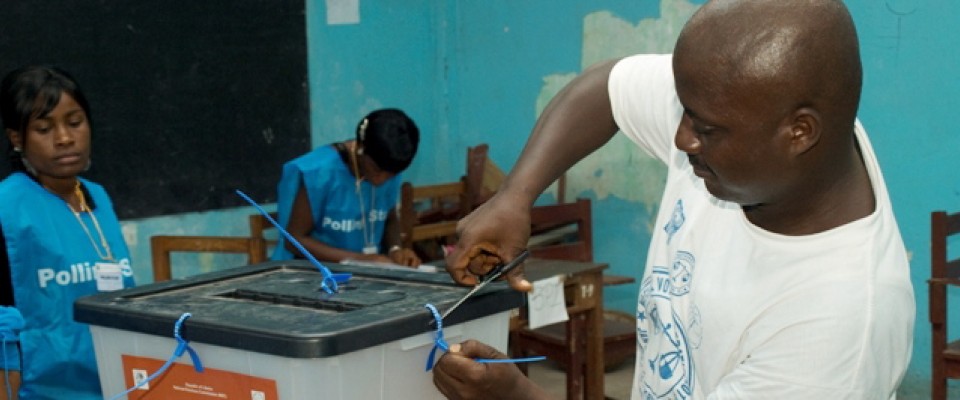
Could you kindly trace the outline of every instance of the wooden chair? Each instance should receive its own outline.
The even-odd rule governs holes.
[[[246,237],[197,236],[178,236],[158,235],[150,237],[154,279],[155,283],[172,279],[171,266],[171,252],[203,252],[248,254],[248,263],[253,264],[265,261],[265,242],[262,238]]]
[[[258,213],[249,215],[249,224],[251,237],[256,238],[260,238],[264,240],[264,253],[261,258],[265,260],[269,258],[269,253],[273,250],[278,241],[277,236],[269,233],[277,229],[268,220],[266,217]],[[270,217],[279,222],[278,212],[269,212]]]
[[[960,236],[956,236],[960,231],[960,212],[954,213],[936,211],[931,213],[931,278],[928,282],[929,286],[929,317],[932,329],[932,400],[947,399],[947,380],[960,378],[960,340],[950,340],[947,327],[948,323],[947,286],[960,286],[960,256],[949,257],[948,242],[960,240]]]
[[[579,199],[575,202],[550,205],[536,206],[531,209],[531,239],[528,246],[533,257],[552,259],[559,259],[577,261],[593,261],[592,221],[591,202],[587,199]]]
[[[468,147],[467,154],[467,174],[468,184],[472,193],[471,203],[474,208],[489,199],[498,189],[500,185],[505,178],[506,174],[489,158],[488,153],[489,148],[487,144],[480,144],[473,147]],[[565,203],[566,183],[566,172],[558,178],[557,185],[557,199],[558,203]]]
[[[471,208],[475,208],[490,198],[497,190],[505,178],[505,173],[489,158],[488,153],[489,146],[486,144],[480,144],[473,147],[468,147],[467,152],[467,163],[466,180],[470,197],[470,202]]]
[[[569,321],[530,330],[526,325],[526,312],[522,310],[519,318],[512,322],[510,337],[510,352],[515,358],[534,354],[544,355],[556,362],[567,372],[567,399],[580,399],[584,390],[583,379],[586,359],[585,326],[583,310],[576,309],[569,300],[575,297],[575,293],[565,294],[567,301]],[[534,207],[531,211],[531,229],[546,232],[531,238],[528,247],[533,257],[588,262],[593,260],[592,221],[591,202],[587,199],[579,199],[575,202]],[[631,314],[626,318],[618,312],[604,312],[604,360],[604,365],[608,368],[625,360],[635,353],[636,339],[635,320]],[[632,282],[632,278],[615,277],[611,282],[622,283]],[[527,373],[525,364],[517,364],[523,372]],[[573,291],[574,287],[565,286],[565,291]],[[569,226],[574,228],[570,234]],[[555,236],[554,232],[563,232]],[[604,276],[605,285],[608,279]]]
[[[442,258],[442,251],[438,249],[440,245],[449,244],[456,232],[456,225],[460,218],[464,217],[471,209],[468,201],[470,197],[465,178],[461,178],[459,181],[432,185],[414,186],[409,182],[402,183],[401,192],[401,198],[399,215],[401,235],[401,242],[403,247],[416,249],[424,262]],[[434,245],[430,246],[417,246],[423,241],[432,241]]]

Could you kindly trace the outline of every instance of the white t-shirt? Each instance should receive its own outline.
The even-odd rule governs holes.
[[[668,164],[667,182],[652,236],[638,303],[638,344],[633,399],[893,399],[911,355],[915,306],[905,249],[893,214],[886,187],[865,131],[857,121],[856,134],[876,197],[876,210],[869,216],[824,232],[803,236],[786,236],[766,231],[748,222],[739,205],[714,198],[694,174],[686,155],[674,147],[673,140],[683,112],[675,92],[670,55],[636,55],[615,65],[608,84],[615,119],[624,134],[653,156]]]

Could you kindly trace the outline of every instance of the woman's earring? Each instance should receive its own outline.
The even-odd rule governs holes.
[[[357,155],[363,155],[363,147],[358,147],[357,150]]]
[[[16,146],[13,148],[14,152],[20,153],[22,151],[20,147]]]
[[[361,123],[359,131],[359,139],[362,144],[365,140],[365,132],[369,124],[368,118],[364,118],[362,122]]]

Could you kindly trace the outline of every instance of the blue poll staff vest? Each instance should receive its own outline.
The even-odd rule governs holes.
[[[8,253],[16,308],[23,314],[25,325],[19,336],[22,355],[21,388],[19,392],[21,399],[102,399],[100,384],[91,334],[87,325],[73,321],[73,301],[79,297],[97,293],[96,281],[93,267],[100,259],[88,236],[64,201],[24,174],[17,172],[0,182],[0,197],[4,205],[0,208],[0,219]],[[133,287],[134,283],[128,249],[123,239],[120,226],[109,197],[100,185],[81,179],[96,207],[94,213],[112,251],[115,261],[121,264],[125,287]],[[86,212],[80,214],[98,245],[100,241],[92,220]]]
[[[278,185],[278,215],[281,226],[287,227],[295,197],[302,181],[310,203],[314,229],[311,236],[326,245],[361,253],[365,245],[361,213],[361,198],[367,219],[367,236],[373,238],[373,244],[378,246],[383,236],[387,217],[397,206],[402,179],[399,173],[379,186],[375,186],[366,181],[362,181],[360,195],[356,191],[356,180],[334,147],[327,145],[318,148],[284,165],[281,179]],[[285,249],[282,237],[272,256],[273,260],[291,260],[294,255]]]

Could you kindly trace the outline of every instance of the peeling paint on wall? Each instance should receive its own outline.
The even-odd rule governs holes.
[[[658,205],[665,181],[666,167],[660,162],[650,157],[622,135],[617,135],[606,145],[583,160],[566,173],[567,198],[574,198],[592,190],[599,200],[611,196],[643,204],[648,214],[653,215]],[[600,11],[589,14],[584,18],[582,65],[583,69],[601,61],[639,53],[670,53],[683,25],[699,6],[686,0],[662,0],[661,5],[661,18],[645,18],[635,24],[620,18],[607,11]],[[559,73],[544,77],[544,83],[536,103],[538,116],[558,91],[576,77],[577,73]],[[557,188],[554,184],[547,191],[555,195]]]
[[[671,53],[682,26],[700,6],[685,0],[662,0],[660,8],[661,18],[645,18],[634,24],[618,17],[607,11],[600,11],[589,14],[584,19],[583,48],[583,67],[608,59],[639,53]]]

